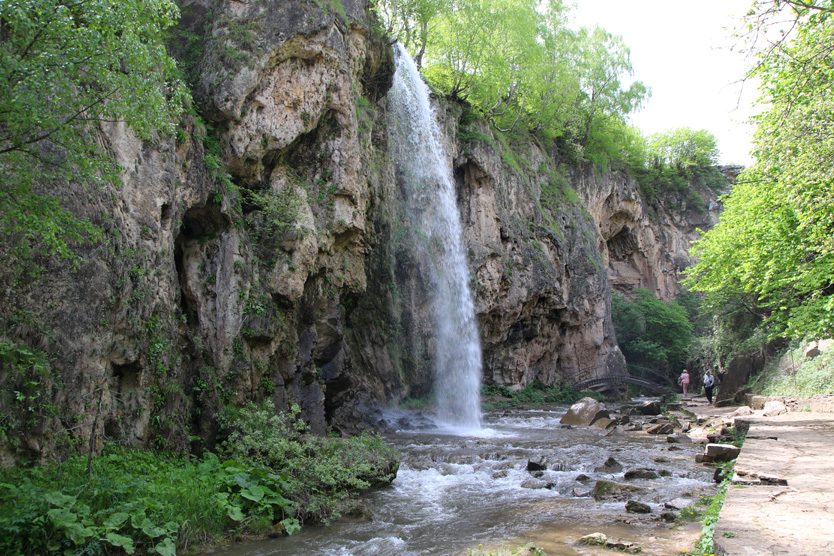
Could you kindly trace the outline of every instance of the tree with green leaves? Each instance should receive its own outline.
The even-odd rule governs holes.
[[[568,27],[568,9],[561,0],[551,0],[543,4],[530,0],[456,0],[440,3],[433,0],[379,0],[377,9],[386,25],[421,63],[428,82],[451,98],[467,101],[500,132],[509,132],[523,126],[550,140],[562,137],[572,156],[589,157],[605,162],[623,156],[618,142],[623,136],[626,116],[639,107],[649,91],[639,80],[626,88],[621,83],[622,76],[631,73],[630,54],[622,39],[600,29],[574,31]]]
[[[176,78],[176,66],[165,50],[164,32],[177,19],[179,11],[173,0],[3,0],[0,4],[0,192],[0,236],[7,246],[3,256],[16,265],[37,253],[56,254],[74,259],[73,243],[100,238],[100,230],[63,207],[56,193],[70,181],[91,188],[116,179],[120,170],[101,142],[98,123],[124,121],[140,137],[150,139],[156,132],[171,133],[187,92]]]
[[[675,302],[666,302],[657,298],[649,290],[637,289],[634,300],[629,300],[623,296],[615,293],[612,299],[612,318],[618,342],[628,363],[641,365],[668,372],[671,377],[685,364],[693,337],[693,326],[688,318],[686,308]]]
[[[751,31],[759,31],[758,39],[769,36],[762,30],[778,16],[782,22],[788,15],[793,22],[793,33],[777,35],[779,40],[762,46],[754,73],[761,77],[761,104],[766,108],[755,120],[758,127],[754,141],[755,164],[741,174],[731,194],[725,200],[725,209],[717,226],[695,244],[694,254],[701,261],[689,270],[687,280],[690,287],[701,291],[754,299],[756,311],[762,314],[770,334],[797,338],[830,336],[834,331],[834,128],[834,73],[834,4],[829,0],[813,6],[802,2],[758,1],[748,16]]]

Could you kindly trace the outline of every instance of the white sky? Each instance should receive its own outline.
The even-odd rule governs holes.
[[[749,165],[752,160],[749,155],[752,126],[743,124],[753,112],[751,105],[758,95],[753,84],[747,83],[743,88],[739,82],[750,62],[740,48],[731,52],[730,47],[739,43],[731,35],[738,22],[752,4],[752,0],[575,0],[574,19],[576,26],[590,27],[597,24],[613,34],[622,36],[626,45],[630,47],[635,79],[643,81],[653,92],[641,111],[633,115],[632,122],[647,135],[680,127],[708,130],[717,137],[721,163]]]

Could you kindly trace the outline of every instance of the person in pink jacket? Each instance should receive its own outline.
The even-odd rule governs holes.
[[[687,395],[688,386],[690,382],[690,377],[688,371],[684,369],[678,380],[678,384],[682,386],[683,390],[683,396],[686,397]]]

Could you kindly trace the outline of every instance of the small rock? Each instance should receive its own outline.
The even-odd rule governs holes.
[[[579,498],[591,497],[592,490],[588,488],[582,488],[578,487],[573,489],[573,496]]]
[[[595,484],[592,494],[595,500],[618,499],[626,498],[629,494],[642,491],[644,489],[632,485],[624,484],[606,480],[598,480]]]
[[[601,533],[597,532],[582,537],[578,540],[578,544],[593,546],[606,546],[608,541],[607,536]]]
[[[676,519],[676,515],[675,513],[666,511],[668,512],[662,512],[660,515],[661,519],[666,522],[674,522]]]
[[[624,426],[624,430],[627,431],[642,431],[643,426],[641,423],[637,422],[633,422],[628,424]]]
[[[644,514],[651,513],[651,507],[647,504],[633,500],[629,500],[626,504],[626,511],[630,513],[640,513]]]
[[[527,479],[520,484],[521,488],[532,489],[542,489],[546,488],[548,484],[544,481],[532,477]]]
[[[674,444],[667,446],[667,451],[680,451],[683,449],[678,445]]]
[[[674,427],[669,423],[660,423],[653,425],[646,430],[647,433],[653,435],[666,435],[674,433]]]
[[[655,479],[659,478],[659,474],[655,470],[647,468],[638,468],[627,471],[624,475],[625,480],[641,479]]]
[[[593,427],[604,429],[617,425],[615,421],[607,417],[600,417],[595,419],[591,425]]]
[[[650,415],[654,416],[662,414],[661,408],[658,402],[652,401],[647,401],[640,405],[637,409],[642,415]]]
[[[539,471],[543,471],[547,469],[547,464],[546,460],[541,459],[537,461],[528,460],[526,468],[527,472]]]
[[[674,444],[678,444],[683,443],[690,444],[692,441],[688,436],[684,435],[673,434],[667,436],[667,443]]]
[[[603,464],[595,469],[596,472],[611,473],[616,473],[621,472],[623,468],[621,464],[614,459],[613,457],[609,457]]]
[[[783,402],[776,400],[772,400],[765,403],[764,408],[764,416],[769,417],[779,415],[787,413],[787,408]]]
[[[498,479],[503,478],[508,476],[508,472],[507,468],[502,470],[496,471],[492,476],[493,479]]]
[[[664,503],[664,508],[671,510],[679,511],[686,507],[690,506],[692,503],[692,499],[684,498],[677,498]]]
[[[585,482],[590,480],[592,479],[588,476],[584,474],[579,474],[575,479],[576,481],[581,482]]]

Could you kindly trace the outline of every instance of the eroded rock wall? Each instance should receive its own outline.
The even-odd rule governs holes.
[[[107,241],[79,249],[85,261],[76,269],[59,260],[43,261],[48,271],[36,282],[6,271],[0,293],[7,337],[51,355],[48,371],[6,370],[1,383],[8,394],[0,400],[6,414],[3,458],[44,458],[84,446],[96,423],[98,438],[198,452],[215,447],[219,425],[232,407],[269,398],[282,410],[297,403],[313,431],[361,429],[371,408],[430,394],[433,380],[431,323],[413,246],[408,245],[408,217],[388,150],[384,97],[393,76],[392,50],[376,31],[366,4],[360,0],[324,4],[278,0],[253,2],[196,0],[184,3],[182,29],[203,46],[189,52],[196,109],[185,115],[176,136],[141,142],[119,124],[102,127],[99,138],[124,168],[120,184],[92,192],[69,185],[60,191],[66,206],[104,228]],[[626,274],[665,296],[674,295],[674,257],[684,251],[688,235],[678,235],[674,214],[662,215],[659,226],[651,222],[629,176],[614,172],[599,174],[588,166],[566,171],[532,141],[509,145],[482,123],[463,130],[461,105],[434,99],[455,180],[484,355],[484,381],[516,388],[533,382],[573,384],[585,379],[624,372],[611,321],[611,281],[620,287]]]
[[[645,288],[661,299],[672,300],[680,293],[679,281],[682,277],[681,272],[693,263],[689,250],[692,242],[701,236],[697,229],[708,230],[716,224],[721,207],[719,196],[728,190],[711,188],[697,183],[691,184],[692,194],[685,197],[673,196],[657,201],[650,207],[640,195],[635,179],[625,171],[617,170],[602,172],[590,165],[580,165],[571,169],[571,181],[594,219],[598,246],[607,269],[610,283],[615,290],[627,296],[636,288]]]

